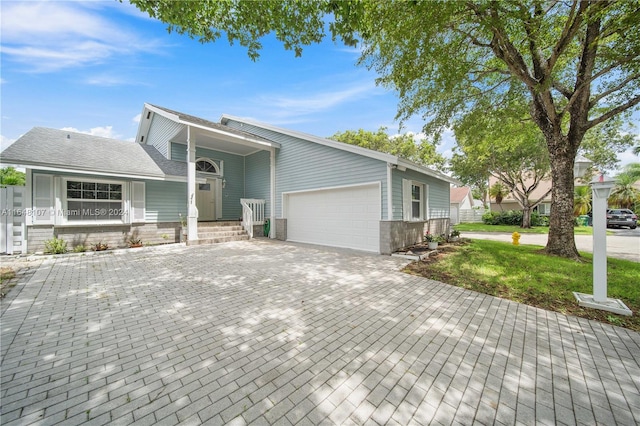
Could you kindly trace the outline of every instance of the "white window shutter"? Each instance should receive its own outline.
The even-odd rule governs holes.
[[[33,224],[53,224],[54,217],[53,180],[53,175],[35,174],[33,176],[33,206],[34,210],[33,215]]]
[[[423,196],[422,200],[423,210],[423,220],[429,220],[429,185],[425,184],[423,186]]]
[[[145,222],[145,182],[131,182],[131,223],[140,223]]]
[[[403,219],[405,221],[411,221],[412,217],[412,195],[411,191],[412,181],[403,178],[402,183],[402,187]]]

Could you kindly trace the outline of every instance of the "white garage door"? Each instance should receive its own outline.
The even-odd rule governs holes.
[[[372,184],[285,194],[285,216],[287,220],[287,239],[293,241],[379,252],[379,231],[381,216],[381,195],[380,184]]]

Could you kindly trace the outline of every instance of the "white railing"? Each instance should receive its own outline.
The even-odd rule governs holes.
[[[250,238],[253,238],[253,225],[263,225],[265,222],[265,200],[257,199],[241,199],[240,202],[243,208],[242,221],[244,229],[246,230]]]

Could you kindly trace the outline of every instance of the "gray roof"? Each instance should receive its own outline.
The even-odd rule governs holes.
[[[273,143],[274,142],[261,136],[257,135],[228,126],[224,124],[218,123],[180,112],[156,105],[152,104],[146,104],[152,107],[170,114],[177,116],[180,121],[185,122],[204,127],[222,131],[227,133],[234,134],[241,137],[252,139],[269,143]]]
[[[128,175],[153,178],[184,177],[187,173],[187,163],[168,160],[152,146],[144,146],[134,142],[129,142],[67,131],[40,127],[35,127],[12,144],[0,154],[0,162],[7,164],[12,164],[34,168],[50,168],[81,172],[90,172],[98,174],[121,175]]]

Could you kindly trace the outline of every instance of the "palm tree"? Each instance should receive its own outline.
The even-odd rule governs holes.
[[[637,175],[631,171],[626,171],[619,174],[616,178],[616,184],[609,198],[609,202],[622,208],[633,209],[636,203],[640,201],[640,191],[633,186],[638,179]]]
[[[501,211],[502,209],[501,204],[503,200],[509,193],[507,187],[500,182],[496,182],[489,190],[489,194],[490,198],[494,198],[496,202],[500,207]]]
[[[591,200],[592,192],[590,186],[576,186],[574,191],[574,215],[577,216],[582,215],[586,215],[592,208],[591,204]]]

